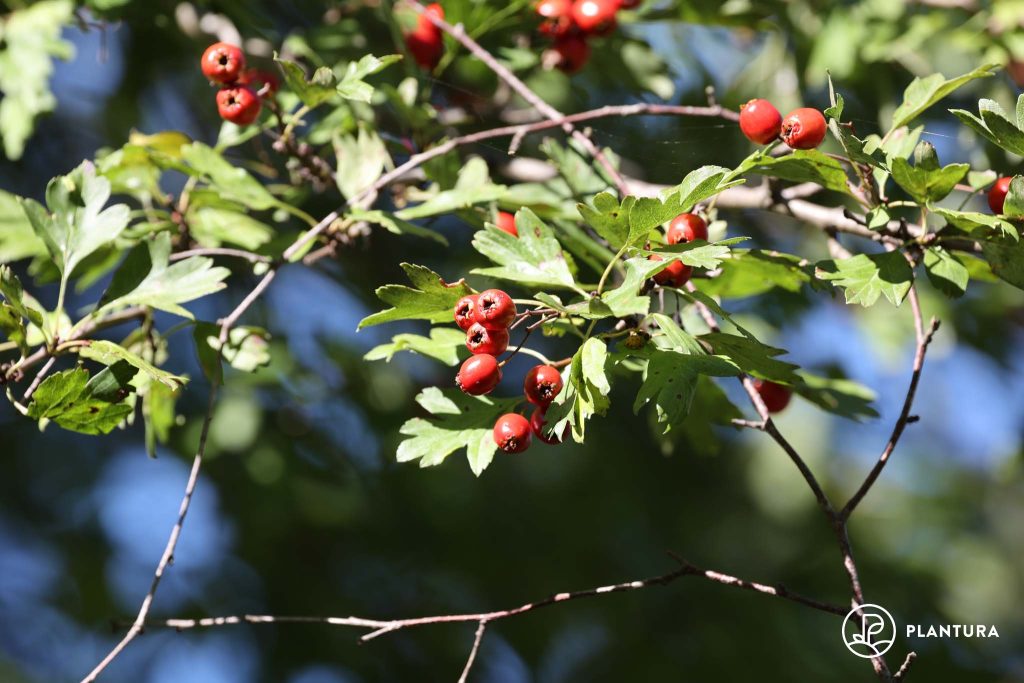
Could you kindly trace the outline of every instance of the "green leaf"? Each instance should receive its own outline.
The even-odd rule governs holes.
[[[929,279],[934,287],[949,297],[959,297],[965,294],[969,279],[969,274],[967,269],[959,259],[941,246],[934,246],[927,249],[924,255],[924,265]]]
[[[664,425],[664,434],[680,426],[689,413],[700,376],[739,376],[740,369],[727,358],[708,355],[704,352],[692,354],[669,351],[645,349],[637,354],[647,356],[647,362],[643,375],[643,381],[632,407],[635,414],[644,406],[652,403],[655,407],[658,422]]]
[[[27,334],[26,327],[21,315],[18,314],[13,307],[6,303],[0,303],[0,329],[6,336],[8,340],[15,343],[23,356],[28,354],[29,347],[27,340]]]
[[[219,340],[220,326],[207,322],[197,322],[193,328],[193,339],[199,364],[207,380],[212,384],[222,384],[223,378],[222,356],[219,351],[210,345],[208,341],[211,337]]]
[[[434,240],[446,246],[449,244],[447,239],[441,234],[435,231],[398,218],[395,214],[377,210],[352,209],[347,216],[353,220],[364,221],[381,226],[389,232],[401,235],[410,235]]]
[[[63,27],[73,21],[74,4],[69,0],[42,0],[34,3],[6,3],[6,8],[15,10],[0,19],[0,31],[3,39],[0,43],[0,91],[4,95],[0,100],[0,132],[6,157],[15,161],[22,156],[26,142],[32,133],[37,117],[54,109],[56,100],[50,89],[50,78],[53,72],[52,57],[69,60],[75,51],[71,43],[61,39]]]
[[[109,180],[97,175],[91,164],[84,164],[68,175],[55,177],[47,186],[46,197],[49,212],[32,199],[22,199],[22,204],[36,234],[42,240],[65,281],[81,261],[119,236],[128,225],[129,211],[127,205],[119,204],[103,209],[111,193]]]
[[[314,73],[311,79],[307,80],[304,72],[298,64],[281,58],[275,52],[274,59],[280,66],[284,75],[287,86],[307,107],[314,108],[337,95],[337,79],[330,67],[320,67]]]
[[[472,470],[478,477],[490,463],[497,448],[492,435],[495,420],[513,408],[520,399],[499,399],[469,396],[456,389],[441,390],[436,387],[428,387],[416,397],[417,401],[434,419],[411,418],[401,427],[400,434],[409,437],[398,444],[397,459],[400,463],[418,460],[421,467],[435,466],[440,464],[452,453],[462,448],[467,448],[467,456]]]
[[[140,391],[142,402],[141,412],[145,428],[145,441],[148,455],[155,458],[157,445],[167,443],[171,429],[176,423],[175,401],[178,395],[175,391],[160,383],[153,382],[147,385],[144,392]]]
[[[190,233],[202,247],[217,247],[225,243],[236,245],[246,250],[253,251],[268,243],[274,237],[274,231],[268,226],[243,212],[225,208],[200,206],[189,209],[187,220]]]
[[[369,103],[375,89],[364,80],[367,76],[375,74],[401,59],[401,55],[389,55],[378,57],[371,55],[366,55],[357,61],[349,64],[344,75],[338,84],[336,90],[342,98]]]
[[[459,209],[468,208],[478,204],[493,202],[501,199],[506,191],[505,186],[492,183],[489,176],[489,171],[485,161],[477,157],[472,157],[460,171],[456,185],[450,190],[442,191],[418,205],[395,212],[395,216],[403,220],[412,220],[437,215],[451,213]]]
[[[464,348],[466,340],[465,333],[457,329],[438,327],[431,329],[429,337],[412,334],[401,334],[394,336],[391,343],[380,345],[372,349],[363,357],[367,360],[383,360],[390,362],[396,353],[403,351],[407,351],[433,358],[449,366],[456,366],[460,360],[460,350]]]
[[[813,279],[813,271],[801,258],[791,255],[754,249],[752,250],[733,250],[727,258],[721,261],[719,275],[701,283],[701,290],[713,296],[724,298],[742,298],[759,295],[776,288],[792,292],[798,292]]]
[[[172,389],[177,389],[187,381],[184,377],[174,375],[156,367],[138,355],[113,342],[104,340],[94,340],[76,349],[79,355],[84,358],[88,358],[109,366],[123,361],[146,374],[150,379],[163,384]]]
[[[472,244],[477,251],[495,263],[498,267],[477,268],[470,272],[490,277],[515,282],[521,286],[542,288],[549,287],[569,289],[584,293],[575,282],[560,244],[547,226],[529,209],[521,209],[516,216],[518,238],[495,227],[490,227],[475,233]]]
[[[99,303],[99,312],[131,305],[147,306],[192,319],[192,313],[179,305],[224,289],[224,281],[230,273],[226,268],[213,266],[213,260],[206,257],[192,257],[169,265],[170,237],[169,233],[159,233],[146,244],[141,244],[133,249],[116,272]]]
[[[979,104],[979,115],[974,114],[965,110],[955,109],[950,110],[959,120],[984,138],[1005,150],[1018,155],[1024,155],[1024,134],[1021,130],[1018,123],[1010,120],[1005,112],[997,102],[987,99],[980,99]]]
[[[787,351],[767,345],[749,337],[719,332],[712,332],[700,336],[700,339],[709,344],[716,355],[725,357],[733,362],[745,373],[768,380],[790,384],[798,381],[795,371],[798,366],[775,358],[788,352]]]
[[[40,256],[47,254],[47,247],[36,234],[28,217],[17,196],[4,191],[0,190],[0,263],[5,263]]]
[[[464,296],[474,292],[462,279],[453,284],[447,283],[436,273],[428,268],[407,263],[400,264],[413,286],[397,285],[386,285],[377,289],[375,295],[391,307],[363,319],[359,324],[359,329],[370,326],[398,320],[417,319],[427,320],[437,323],[452,321],[455,303]]]
[[[890,131],[906,125],[930,107],[963,85],[973,80],[991,76],[999,66],[998,64],[987,64],[963,75],[948,80],[941,74],[934,74],[924,78],[916,78],[905,88],[903,101],[893,114],[893,120]]]
[[[662,192],[661,198],[652,198],[646,197],[637,199],[629,212],[629,222],[628,243],[633,244],[646,239],[652,229],[683,213],[689,212],[699,203],[730,187],[741,184],[743,180],[735,179],[736,173],[720,166],[705,166],[688,173],[680,185]]]
[[[730,253],[729,247],[747,240],[747,237],[735,237],[708,244],[700,240],[661,247],[651,252],[660,255],[667,262],[678,260],[688,266],[709,269],[717,268]]]
[[[898,306],[907,294],[913,282],[913,271],[900,251],[895,251],[878,254],[859,254],[848,259],[824,261],[817,265],[816,274],[819,279],[832,281],[834,285],[845,289],[846,303],[851,304],[860,304],[865,307],[873,305],[882,294],[892,303]]]
[[[385,167],[391,161],[384,144],[376,132],[361,125],[356,135],[339,135],[334,138],[334,147],[338,164],[336,175],[336,184],[345,199],[351,200],[372,185],[381,175]]]
[[[547,156],[567,185],[573,196],[588,196],[600,192],[609,186],[608,181],[596,170],[589,153],[580,149],[578,141],[570,140],[569,145],[565,146],[560,144],[553,138],[549,137],[544,139],[540,146],[540,150]]]
[[[1015,218],[1019,219],[1024,217],[1024,176],[1014,176],[1011,180],[1004,200],[1003,209],[1003,214],[1010,218]]]
[[[83,368],[58,372],[46,378],[36,390],[28,407],[28,416],[39,421],[42,428],[51,421],[68,430],[91,435],[108,433],[117,426],[132,412],[132,407],[122,400],[131,392],[129,382],[137,371],[125,362],[106,369],[90,379],[88,371]]]
[[[241,204],[249,209],[264,210],[278,207],[280,203],[263,185],[245,170],[234,166],[226,160],[214,149],[200,142],[194,142],[181,148],[184,160],[224,198]]]
[[[589,225],[604,239],[608,242],[611,249],[617,250],[623,246],[629,238],[630,228],[630,213],[638,198],[631,196],[624,197],[621,203],[614,195],[603,191],[592,199],[593,206],[581,203],[576,206],[585,222]]]
[[[30,302],[26,302],[23,289],[20,281],[9,266],[0,266],[0,293],[7,301],[12,310],[21,318],[25,318],[38,327],[42,327],[43,321],[42,312],[36,309]]]
[[[580,443],[584,441],[586,421],[595,415],[604,414],[610,405],[608,394],[610,390],[610,383],[607,376],[608,365],[610,360],[605,343],[593,337],[586,340],[576,353],[569,367],[563,374],[564,388],[548,409],[546,415],[549,433],[562,434],[567,426],[571,427],[573,438]]]
[[[793,387],[795,392],[828,412],[857,421],[864,417],[877,417],[878,413],[871,404],[876,397],[873,391],[854,381],[846,379],[822,377],[801,370],[797,372],[799,380]]]
[[[934,146],[926,142],[920,142],[917,148],[918,162],[912,167],[907,160],[902,158],[893,159],[891,170],[893,180],[919,203],[923,204],[940,200],[947,196],[966,175],[970,168],[969,164],[952,164],[943,168],[939,166]]]
[[[651,314],[651,320],[655,322],[663,334],[654,338],[660,349],[690,354],[702,355],[707,353],[695,337],[684,330],[670,317],[661,313]]]
[[[846,194],[850,194],[846,172],[838,161],[817,150],[798,150],[790,154],[779,157],[773,157],[761,151],[756,152],[746,160],[733,172],[733,176],[748,172],[766,175],[798,183],[813,182],[827,189]]]
[[[1024,243],[1005,238],[998,238],[982,243],[983,253],[990,265],[992,270],[999,278],[1020,289],[1024,289]]]
[[[1001,235],[1016,240],[1018,236],[1017,228],[1010,222],[993,215],[977,212],[968,212],[956,211],[940,207],[933,207],[932,211],[946,219],[949,224],[967,233],[973,237],[984,238]]]
[[[222,356],[234,369],[244,372],[255,372],[258,368],[269,365],[271,359],[268,341],[270,334],[262,328],[249,326],[239,326],[231,329],[228,334],[227,342],[222,350],[219,335],[219,328],[216,328],[216,334],[208,334],[205,341],[213,351],[220,352]]]

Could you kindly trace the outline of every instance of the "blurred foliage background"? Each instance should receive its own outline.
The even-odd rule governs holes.
[[[765,435],[707,427],[695,409],[694,427],[667,448],[626,396],[592,427],[588,446],[536,447],[521,457],[503,457],[477,480],[459,456],[432,470],[393,462],[400,424],[418,410],[411,398],[423,385],[448,385],[450,370],[412,357],[368,364],[361,355],[400,329],[354,331],[358,320],[378,307],[372,289],[401,279],[397,262],[411,259],[455,279],[477,264],[467,223],[456,217],[435,222],[453,249],[381,233],[313,269],[287,268],[249,318],[273,332],[272,364],[251,376],[232,375],[215,414],[207,465],[176,557],[153,611],[159,617],[252,613],[395,617],[509,607],[550,594],[661,573],[673,566],[668,549],[698,564],[842,603],[848,590],[832,537],[793,466]],[[885,475],[856,514],[850,530],[869,600],[887,606],[901,624],[984,623],[998,626],[999,640],[898,640],[893,653],[920,653],[911,681],[1024,681],[1024,479],[1021,440],[1024,425],[1023,294],[1003,284],[977,288],[952,303],[922,283],[925,312],[945,321],[926,367],[913,424]],[[596,48],[591,63],[575,77],[542,69],[528,2],[443,2],[449,18],[482,28],[480,42],[514,66],[540,94],[565,112],[638,101],[704,102],[706,85],[732,108],[757,95],[780,107],[826,105],[829,70],[861,135],[879,131],[910,79],[939,71],[951,76],[995,60],[1007,69],[957,92],[945,106],[972,110],[983,95],[1012,108],[1024,73],[1024,2],[807,2],[647,2]],[[216,37],[241,36],[249,53],[269,64],[273,49],[314,66],[398,51],[390,2],[281,0],[180,3],[166,0],[6,1],[0,39],[0,127],[4,144],[0,188],[39,198],[48,179],[139,132],[178,130],[211,143],[220,130],[211,92],[197,69],[201,50]],[[200,426],[207,388],[188,344],[180,344],[166,366],[194,377],[179,405],[182,422],[156,460],[147,459],[139,425],[102,439],[37,428],[7,408],[0,415],[0,681],[77,681],[115,642],[110,620],[134,614],[173,522]],[[869,667],[845,651],[836,618],[790,604],[688,578],[669,587],[566,604],[489,628],[473,680],[494,682],[710,680],[874,680]],[[334,683],[455,680],[472,643],[472,625],[407,630],[359,646],[356,631],[325,626],[242,626],[185,633],[148,631],[107,671],[106,681]],[[732,305],[762,340],[790,350],[794,362],[826,373],[838,369],[878,391],[881,419],[863,424],[841,421],[799,400],[777,421],[837,498],[846,499],[880,451],[904,396],[913,341],[910,313],[884,304],[861,310],[819,293],[774,291]],[[627,172],[653,182],[673,183],[702,164],[736,165],[750,149],[733,125],[702,119],[630,118],[595,121],[594,140],[618,151]],[[455,124],[460,131],[493,127],[524,110],[482,66],[450,45],[445,63],[430,76],[407,64],[380,76],[385,83],[413,75],[436,108],[424,140],[382,118],[382,131],[425,145]],[[988,146],[938,106],[921,122],[944,162],[964,161],[1005,174],[1021,172],[1021,160]],[[776,214],[722,213],[730,234],[750,235],[759,246],[824,257],[824,236]],[[237,286],[201,303],[196,316],[213,321],[243,295]],[[469,150],[488,160],[497,179],[509,157],[500,143]],[[316,123],[324,131],[355,128],[357,117],[339,114]],[[335,198],[298,197],[311,215],[326,215]],[[234,152],[258,165],[263,142],[251,141]],[[540,138],[527,141],[520,155],[539,156]]]

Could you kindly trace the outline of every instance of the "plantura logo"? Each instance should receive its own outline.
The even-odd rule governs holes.
[[[896,624],[891,614],[883,607],[873,604],[863,604],[850,611],[845,618],[842,627],[842,635],[847,648],[858,657],[869,658],[881,656],[892,647],[896,633]]]

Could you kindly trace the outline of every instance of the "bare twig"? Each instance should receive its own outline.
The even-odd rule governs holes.
[[[252,252],[240,249],[228,248],[197,248],[174,253],[170,257],[171,262],[186,259],[195,256],[226,256],[240,258],[255,263],[272,263],[272,258]]]
[[[459,680],[458,678],[458,683],[466,683],[471,669],[481,645],[486,628],[487,620],[481,620],[476,631],[473,645]]]
[[[35,391],[41,383],[55,363],[57,359],[56,356],[51,356],[44,366],[40,370],[24,394],[22,400],[24,403],[28,403]]]

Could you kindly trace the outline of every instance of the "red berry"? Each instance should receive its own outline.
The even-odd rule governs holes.
[[[537,365],[528,372],[524,381],[524,394],[528,401],[536,405],[546,407],[556,398],[563,388],[563,381],[560,372],[555,368],[548,365]]]
[[[226,84],[230,84],[237,80],[245,67],[245,58],[241,49],[237,46],[222,42],[218,42],[208,47],[204,52],[201,59],[201,69],[203,73],[209,80]]]
[[[990,189],[987,196],[989,205],[994,214],[1002,214],[1004,206],[1005,198],[1008,192],[1012,177],[1000,177],[993,185]]]
[[[243,86],[222,88],[217,94],[216,98],[219,114],[224,119],[240,126],[246,126],[254,122],[257,118],[261,109],[260,99],[250,88]]]
[[[475,321],[487,328],[494,330],[504,330],[513,322],[517,313],[516,305],[508,294],[501,290],[491,289],[483,292],[478,296]]]
[[[789,113],[782,122],[781,136],[784,142],[793,149],[803,150],[816,148],[823,142],[826,132],[826,121],[821,112],[812,108],[799,108]]]
[[[468,330],[476,321],[477,295],[468,295],[461,298],[456,304],[454,310],[454,319],[458,326],[463,330]]]
[[[541,0],[536,7],[537,14],[543,18],[539,29],[542,34],[556,39],[567,34],[573,29],[573,22],[571,14],[572,8],[572,0]]]
[[[466,346],[472,354],[488,354],[496,356],[502,353],[507,349],[509,342],[509,332],[505,329],[490,330],[479,323],[474,323],[467,331],[467,337]]]
[[[497,215],[496,222],[497,227],[503,231],[513,236],[518,237],[518,231],[515,220],[515,216],[509,212],[499,211]]]
[[[240,74],[238,81],[239,84],[249,87],[262,97],[267,98],[276,94],[279,89],[280,83],[278,78],[274,74],[262,69],[247,69]]]
[[[789,387],[776,383],[770,381],[758,379],[754,381],[754,386],[769,412],[770,413],[777,413],[786,408],[790,401],[793,393]]]
[[[616,22],[616,14],[619,5],[617,0],[575,0],[572,9],[572,17],[574,22],[583,32],[602,35],[614,29]]]
[[[667,285],[675,287],[681,287],[690,279],[692,272],[692,268],[684,264],[679,259],[671,262],[668,266],[653,276],[654,281],[661,285]],[[660,261],[665,260],[660,255],[654,254],[650,254],[649,260],[656,261]]]
[[[666,235],[666,239],[669,244],[674,244],[690,242],[698,239],[707,241],[708,237],[708,227],[706,222],[698,215],[691,213],[686,213],[678,216],[671,221]]]
[[[782,117],[779,111],[768,101],[763,99],[754,99],[741,106],[739,121],[740,129],[746,137],[753,142],[763,145],[770,143],[779,137],[782,126]]]
[[[555,56],[554,63],[561,71],[571,74],[580,71],[589,59],[591,50],[589,44],[582,36],[574,35],[568,35],[555,41],[552,50]]]
[[[434,69],[440,61],[443,54],[443,39],[441,30],[431,22],[427,15],[431,15],[443,20],[445,15],[442,7],[437,2],[427,6],[423,14],[419,16],[416,28],[406,36],[406,45],[415,60],[422,68],[430,70]]]
[[[529,421],[521,415],[514,413],[510,413],[501,416],[496,422],[493,431],[494,441],[501,450],[507,453],[520,453],[528,449],[531,443],[531,426]]]
[[[546,426],[546,408],[537,406],[531,415],[530,424],[533,434],[543,442],[550,445],[556,445],[561,443],[565,438],[569,430],[567,424],[561,435],[557,434],[553,434],[546,436],[543,430]]]
[[[621,0],[620,4],[620,8],[625,9],[632,9],[639,6],[642,2],[642,0]]]
[[[483,395],[491,392],[502,379],[502,373],[495,356],[488,354],[479,354],[467,359],[462,365],[456,377],[456,385],[464,392],[471,395]]]

